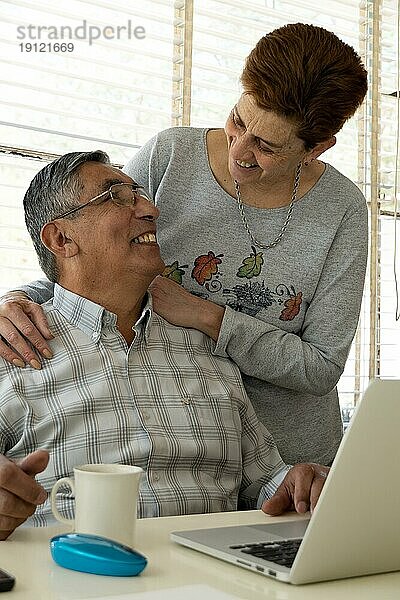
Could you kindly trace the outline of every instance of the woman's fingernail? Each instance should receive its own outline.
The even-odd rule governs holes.
[[[20,359],[13,359],[12,363],[16,366],[20,368],[24,368],[25,367],[25,363]]]
[[[40,362],[34,359],[33,358],[30,362],[30,365],[35,369],[41,369],[41,365]]]
[[[47,349],[44,349],[42,352],[42,353],[44,356],[44,357],[49,359],[52,358],[53,355],[51,351]]]

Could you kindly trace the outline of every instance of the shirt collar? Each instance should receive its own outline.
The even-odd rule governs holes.
[[[103,307],[91,301],[68,290],[56,283],[54,287],[54,294],[53,305],[70,323],[78,328],[90,337],[95,342],[99,341],[103,327],[107,326],[110,327],[116,326],[117,320],[117,316]],[[132,328],[138,332],[143,329],[146,342],[148,338],[153,314],[152,301],[149,291],[145,298],[145,302],[141,314],[139,318]]]

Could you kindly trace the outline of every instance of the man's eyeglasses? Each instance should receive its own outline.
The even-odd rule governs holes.
[[[123,183],[112,184],[109,189],[88,201],[54,218],[53,220],[63,218],[80,210],[91,204],[95,205],[99,205],[106,201],[111,200],[116,206],[134,206],[140,197],[143,197],[151,202],[151,200],[144,189],[136,184]]]

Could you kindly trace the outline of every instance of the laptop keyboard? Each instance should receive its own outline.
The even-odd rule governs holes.
[[[253,544],[246,544],[230,546],[231,549],[240,549],[243,553],[267,560],[289,568],[292,566],[298,550],[303,539],[292,539],[275,542],[264,542]]]

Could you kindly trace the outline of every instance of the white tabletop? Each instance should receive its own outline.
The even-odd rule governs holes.
[[[145,519],[140,520],[137,525],[137,549],[147,556],[149,564],[140,577],[120,578],[99,576],[70,571],[57,566],[52,560],[49,549],[49,541],[52,536],[67,530],[64,525],[45,528],[20,528],[6,541],[0,543],[0,567],[11,572],[16,578],[16,585],[10,595],[10,600],[71,600],[122,596],[140,600],[184,597],[176,588],[183,586],[194,586],[180,591],[187,592],[187,600],[198,600],[196,591],[205,593],[201,586],[209,586],[206,600],[218,599],[224,596],[249,600],[266,598],[276,600],[336,600],[340,599],[363,600],[386,600],[400,598],[400,572],[301,586],[294,586],[279,582],[180,546],[169,540],[169,532],[175,530],[252,523],[264,523],[271,518],[258,511]],[[297,518],[294,514],[284,519]]]

